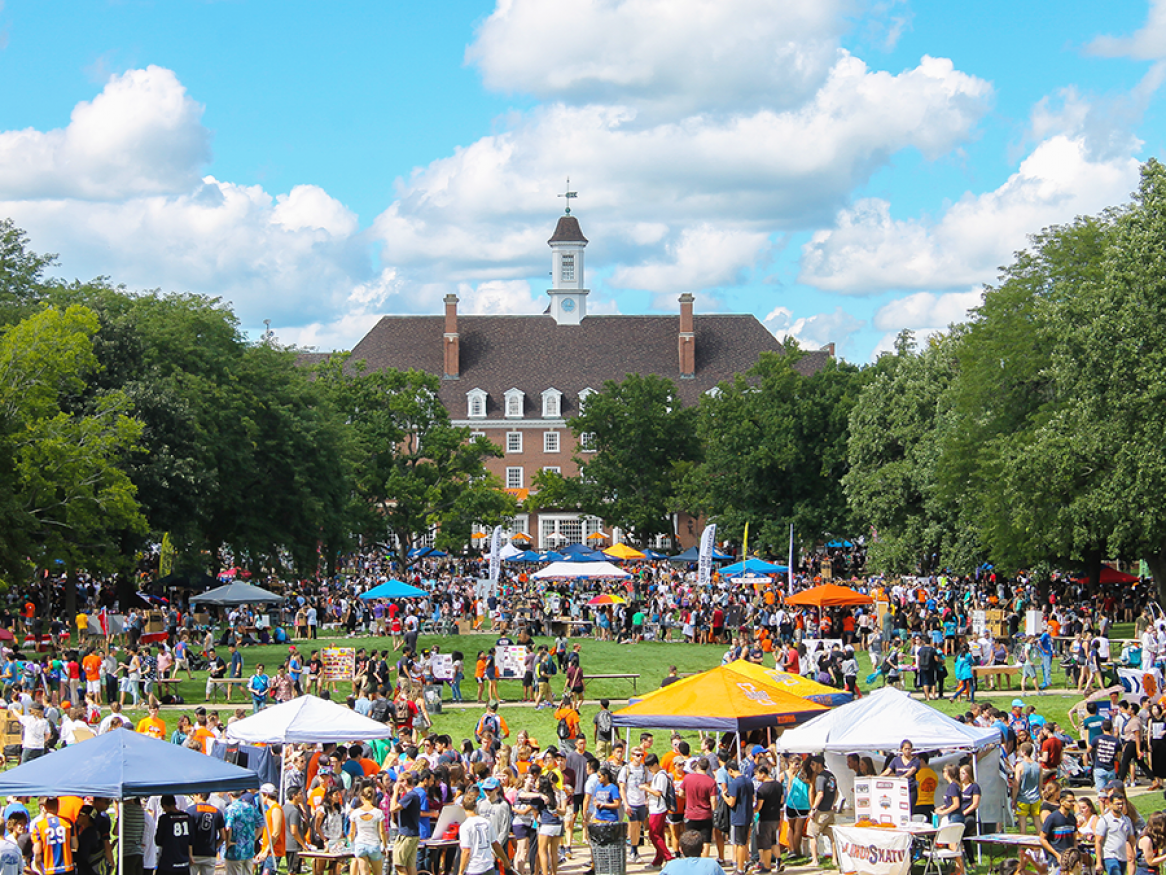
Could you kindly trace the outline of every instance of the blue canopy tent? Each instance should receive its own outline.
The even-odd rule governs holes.
[[[55,797],[67,795],[101,797],[121,800],[169,793],[184,794],[220,791],[240,791],[259,788],[260,780],[256,772],[205,755],[190,749],[125,729],[118,729],[51,753],[0,774],[0,794],[8,796]],[[119,840],[119,863],[125,844],[124,840]],[[119,839],[124,819],[119,817]]]
[[[609,557],[602,553],[582,544],[572,544],[559,551],[563,557],[563,561],[576,562],[588,562],[609,561]]]
[[[510,557],[508,557],[503,561],[512,562],[536,562],[541,561],[540,556],[536,551],[527,550]]]
[[[835,540],[827,543],[826,547],[831,549],[846,548],[852,548],[854,545],[850,540]]]
[[[563,554],[553,550],[549,550],[538,555],[538,561],[543,562],[552,562],[563,561],[565,558]]]
[[[745,560],[722,567],[719,572],[724,576],[740,574],[744,572],[763,574],[771,574],[784,573],[788,571],[788,567],[769,563],[754,557],[750,557]]]
[[[412,559],[419,558],[447,558],[448,554],[435,548],[413,548],[408,551],[408,558]]]
[[[675,556],[670,557],[672,562],[695,562],[699,561],[699,548],[694,546]],[[733,557],[714,548],[712,555],[713,561],[726,561],[732,559]]]
[[[366,600],[401,598],[423,597],[428,594],[423,590],[395,579],[391,579],[362,594],[360,598]]]
[[[664,560],[670,558],[665,554],[661,553],[651,549],[644,550],[645,555],[645,559],[653,561]]]

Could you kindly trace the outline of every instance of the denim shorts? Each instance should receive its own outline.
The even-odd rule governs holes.
[[[379,861],[383,860],[384,856],[380,847],[375,845],[355,844],[353,849],[355,858],[366,859],[373,861]]]

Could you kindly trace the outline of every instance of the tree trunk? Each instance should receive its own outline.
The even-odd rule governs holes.
[[[1158,606],[1166,606],[1166,549],[1145,554],[1144,559],[1151,573],[1158,595]]]
[[[1102,561],[1102,554],[1100,548],[1089,548],[1085,553],[1084,557],[1087,589],[1090,596],[1096,596],[1100,588],[1100,577]]]
[[[65,585],[65,604],[64,609],[66,627],[75,626],[75,618],[77,614],[77,576],[75,567],[70,565],[67,573]],[[80,630],[77,628],[78,640],[78,648],[84,644],[80,637]]]

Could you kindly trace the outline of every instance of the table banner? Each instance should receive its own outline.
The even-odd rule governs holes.
[[[835,860],[841,873],[861,875],[909,875],[911,864],[912,835],[879,828],[846,827],[835,825],[833,831]]]

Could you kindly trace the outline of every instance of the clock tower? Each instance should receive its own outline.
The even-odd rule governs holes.
[[[584,250],[588,242],[582,233],[577,219],[571,215],[569,205],[565,214],[559,218],[554,234],[547,242],[552,249],[552,268],[553,288],[547,291],[551,299],[549,312],[559,325],[578,325],[586,315],[586,301],[589,291],[584,286]],[[567,190],[568,206],[575,193]]]

